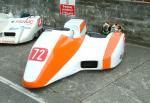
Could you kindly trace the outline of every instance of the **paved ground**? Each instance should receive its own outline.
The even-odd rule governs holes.
[[[44,88],[32,90],[26,89],[21,86],[21,82],[23,75],[24,70],[29,52],[34,42],[34,41],[28,43],[20,45],[0,45],[0,103],[149,103],[150,99],[150,48],[148,48],[131,44],[126,44],[125,55],[122,63],[118,66],[112,70],[106,71],[83,71],[61,80],[50,85]]]

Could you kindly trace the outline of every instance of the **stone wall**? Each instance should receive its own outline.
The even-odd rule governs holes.
[[[122,24],[124,31],[126,34],[127,40],[136,43],[143,44],[149,46],[150,46],[150,3],[142,2],[136,2],[124,0],[120,1],[110,0],[104,0],[100,2],[99,0],[95,0],[96,3],[91,2],[88,0],[90,2],[85,4],[82,1],[82,5],[79,6],[78,11],[78,16],[86,19],[89,25],[91,25],[90,29],[97,31],[95,30],[99,30],[100,27],[99,26],[105,21],[116,22]],[[85,7],[89,9],[84,9]],[[83,0],[85,1],[87,0]]]
[[[76,0],[76,17],[70,17],[63,15],[59,15],[59,0],[0,0],[0,12],[4,12],[6,13],[11,11],[14,15],[19,15],[21,11],[29,11],[31,14],[36,15],[41,15],[44,20],[44,25],[55,27],[58,26],[62,26],[68,19],[73,18],[82,18],[86,20],[88,27],[88,31],[93,31],[100,32],[100,28],[102,24],[106,21],[108,21],[114,23],[116,22],[122,24],[124,31],[126,34],[127,40],[133,42],[150,46],[150,3],[148,2],[143,2],[143,0],[138,0],[138,2],[135,0],[84,0]]]

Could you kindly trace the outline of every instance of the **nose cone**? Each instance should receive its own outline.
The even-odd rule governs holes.
[[[24,87],[29,88],[39,88],[39,86],[38,86],[33,82],[28,82],[23,79],[22,84]]]
[[[44,68],[43,68],[42,64],[38,63],[39,62],[34,62],[28,61],[26,66],[23,78],[22,85],[27,88],[39,88],[44,86],[46,84],[42,83],[42,82],[44,78],[43,78],[41,74]]]
[[[47,60],[49,56],[48,55],[48,49],[44,48],[40,48],[34,47],[31,51],[31,52],[28,59],[24,74],[23,79],[23,83],[22,83],[24,87],[31,88],[36,88],[43,87],[48,81],[48,80],[44,83],[41,81],[45,80],[45,76],[42,76],[46,74],[43,74],[43,70],[44,72],[47,68],[48,70],[47,64]]]
[[[39,88],[44,86],[45,85],[41,85],[41,83],[37,81],[33,82],[29,82],[23,79],[22,84],[24,87],[29,88]]]
[[[47,56],[47,59],[44,60],[44,62],[40,63],[40,61],[36,61],[31,59],[32,60],[29,60],[26,67],[24,76],[23,81],[23,86],[29,88],[39,88],[48,85],[48,84],[56,81],[62,78],[62,75],[64,75],[65,78],[66,76],[66,74],[62,74],[61,72],[61,76],[56,74],[62,69],[62,68],[72,57],[77,51],[82,43],[84,39],[84,36],[80,38],[76,38],[74,39],[66,37],[68,36],[63,36],[63,34],[58,41],[50,54],[50,55]],[[32,56],[32,53],[31,54]]]

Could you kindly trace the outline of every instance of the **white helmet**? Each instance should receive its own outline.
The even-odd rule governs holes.
[[[102,27],[102,34],[104,35],[108,35],[109,34],[111,29],[111,25],[107,22],[105,22]]]

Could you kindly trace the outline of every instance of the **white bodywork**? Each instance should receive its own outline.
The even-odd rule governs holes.
[[[40,16],[32,16],[21,18],[15,18],[11,16],[10,16],[7,14],[0,14],[0,43],[7,43],[14,44],[26,42],[32,40],[37,34],[42,32],[42,22]]]
[[[112,56],[107,58],[111,58],[111,63],[109,68],[105,68],[104,65],[105,65],[103,60],[108,59],[104,56],[107,51],[106,48],[108,49],[109,42],[112,37],[116,35],[118,35],[118,33],[114,35],[114,33],[110,33],[107,37],[103,38],[97,38],[88,36],[90,35],[85,35],[86,31],[86,26],[81,28],[85,28],[81,31],[79,30],[80,26],[77,25],[80,25],[83,21],[84,20],[77,19],[73,19],[66,23],[64,27],[70,28],[71,29],[67,31],[59,30],[46,31],[42,33],[42,34],[33,46],[26,66],[24,75],[23,79],[24,81],[23,85],[26,87],[31,88],[38,88],[44,86],[45,86],[58,80],[71,75],[78,72],[82,70],[103,70],[115,67],[116,66],[121,62],[123,53],[124,53],[124,38],[125,40],[124,35],[123,33],[119,33],[120,37],[111,55]],[[51,72],[56,72],[55,73],[52,77],[50,77],[48,81],[42,84],[37,83],[45,79],[47,77],[42,77],[42,72],[46,69],[47,69],[52,66],[50,64],[49,67],[45,67],[45,63],[49,62],[50,57],[52,62],[54,58],[55,60],[55,54],[53,57],[53,52],[55,52],[55,49],[54,49],[62,36],[64,37],[66,36],[69,38],[73,38],[66,42],[62,43],[62,44],[58,49],[64,46],[71,40],[77,39],[83,37],[84,37],[84,39],[81,44],[77,51],[74,54],[58,71],[55,71],[56,68],[53,68],[49,74],[51,75]],[[66,49],[66,55],[61,55],[61,49],[59,50],[60,54],[58,57],[58,61],[54,61],[55,63],[59,65],[61,58],[67,55],[67,53],[68,53],[72,52],[67,50]],[[90,66],[89,67],[88,63],[95,63]],[[33,49],[37,49],[36,50],[33,55]],[[42,56],[46,55],[44,60]],[[44,75],[48,76],[50,75],[46,74]],[[40,54],[37,53],[39,52]],[[46,52],[45,54],[43,53]],[[84,62],[83,64],[81,63]]]

